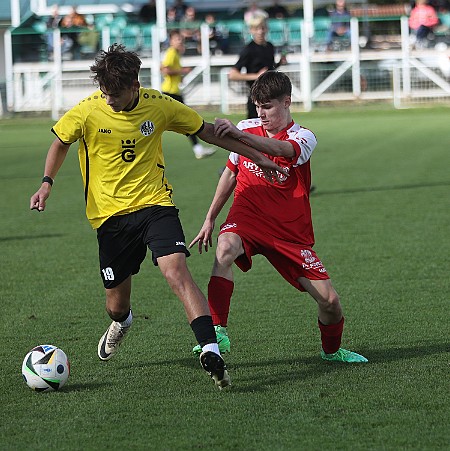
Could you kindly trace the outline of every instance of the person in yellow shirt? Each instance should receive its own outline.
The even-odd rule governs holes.
[[[184,104],[184,101],[180,87],[183,75],[189,73],[190,69],[181,65],[180,56],[184,50],[184,43],[183,38],[179,30],[171,30],[169,34],[169,47],[166,52],[161,65],[161,71],[163,75],[163,80],[161,88],[163,93]],[[191,140],[193,147],[193,151],[197,159],[201,159],[210,156],[216,152],[215,148],[206,147],[199,143],[198,138],[194,135],[190,135],[189,138]]]
[[[141,87],[138,78],[141,61],[135,53],[127,51],[123,45],[114,44],[106,51],[100,51],[90,69],[99,89],[71,109],[53,126],[52,131],[56,136],[48,151],[41,186],[30,198],[30,209],[44,212],[56,176],[72,144],[78,141],[78,155],[84,186],[87,218],[97,233],[99,250],[100,272],[106,292],[106,310],[112,322],[98,343],[98,355],[101,360],[108,360],[114,356],[132,324],[131,296],[132,276],[138,272],[149,248],[152,253],[153,264],[159,268],[171,288],[184,305],[186,315],[197,341],[202,348],[200,363],[220,389],[231,384],[225,364],[221,356],[206,299],[192,278],[186,263],[189,252],[186,247],[184,234],[172,196],[173,189],[166,177],[166,168],[162,147],[162,134],[167,130],[187,135],[196,135],[210,143],[241,154],[251,159],[263,170],[266,177],[279,180],[284,170],[261,153],[233,138],[219,138],[215,136],[214,125],[206,122],[192,109],[155,90]]]

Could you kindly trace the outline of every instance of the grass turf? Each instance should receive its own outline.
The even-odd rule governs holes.
[[[311,199],[318,252],[342,298],[346,319],[343,346],[368,356],[368,365],[338,365],[321,361],[315,303],[286,284],[264,259],[256,257],[253,270],[245,275],[235,270],[236,285],[229,326],[233,351],[226,358],[234,387],[228,392],[218,392],[190,353],[195,340],[180,305],[148,258],[133,282],[135,324],[118,356],[110,362],[100,362],[96,356],[97,341],[109,323],[104,310],[103,288],[98,274],[96,238],[84,215],[83,192],[74,145],[55,182],[47,210],[39,214],[28,209],[30,195],[39,187],[45,154],[52,137],[48,119],[1,120],[0,164],[2,199],[0,292],[3,306],[0,436],[0,450],[198,449],[281,450],[365,449],[446,449],[449,443],[448,310],[450,240],[449,109],[390,111],[332,109],[294,116],[318,136],[319,144],[312,158],[313,182],[317,188]],[[175,201],[180,209],[187,241],[193,238],[201,225],[227,154],[224,150],[205,160],[195,161],[186,138],[168,132],[164,139],[169,180],[175,186]],[[27,350],[44,342],[60,346],[71,359],[72,375],[60,393],[35,394],[21,381],[20,367]],[[205,291],[215,250],[201,256],[193,252],[188,264],[201,289]]]

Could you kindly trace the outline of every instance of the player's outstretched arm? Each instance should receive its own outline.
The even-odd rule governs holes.
[[[233,67],[230,71],[228,77],[230,80],[237,81],[253,81],[257,79],[260,75],[268,70],[268,67],[265,67],[259,70],[258,72],[254,73],[243,73],[241,72],[237,69]]]
[[[215,135],[222,139],[227,136],[229,136],[243,142],[257,150],[273,156],[294,157],[295,155],[295,151],[292,144],[283,140],[273,139],[244,132],[236,127],[229,119],[216,118],[214,128]]]
[[[226,166],[219,180],[214,197],[212,201],[202,227],[196,237],[192,241],[189,246],[191,249],[197,242],[200,255],[204,246],[206,253],[211,246],[212,248],[212,234],[215,224],[215,220],[231,195],[236,185],[236,175]]]
[[[47,154],[45,165],[44,175],[54,179],[66,156],[70,146],[61,142],[57,137],[51,145]],[[30,210],[45,211],[46,201],[50,195],[52,186],[47,182],[43,182],[37,192],[31,196],[30,203]]]
[[[217,136],[214,131],[214,125],[205,121],[204,128],[197,135],[198,137],[207,142],[221,147],[226,150],[240,154],[254,161],[262,170],[266,179],[271,182],[275,181],[282,182],[286,175],[289,175],[287,169],[281,167],[261,153],[261,151],[256,150],[246,143],[234,138],[228,134],[224,134],[224,136]]]

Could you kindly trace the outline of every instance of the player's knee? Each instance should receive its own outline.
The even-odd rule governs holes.
[[[341,308],[340,299],[337,293],[333,290],[332,291],[327,299],[328,309],[329,311],[340,315],[341,313]]]
[[[324,297],[320,303],[321,309],[329,313],[340,312],[341,308],[340,300],[339,296],[336,292],[335,290],[330,290],[326,297]]]
[[[238,250],[234,244],[228,240],[223,240],[219,242],[216,250],[216,259],[219,264],[223,266],[230,265],[232,264],[239,254]]]
[[[172,289],[176,289],[177,285],[181,283],[182,280],[184,280],[184,275],[185,271],[181,270],[178,266],[173,266],[168,268],[167,268],[163,271],[162,272],[167,282]]]

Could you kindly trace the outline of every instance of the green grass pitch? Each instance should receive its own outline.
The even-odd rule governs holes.
[[[195,340],[180,304],[148,257],[133,285],[134,327],[118,355],[111,362],[99,362],[96,353],[98,340],[110,322],[104,310],[103,288],[98,272],[96,235],[85,218],[82,183],[74,144],[57,178],[45,213],[29,211],[29,198],[40,185],[45,155],[52,138],[52,121],[44,119],[12,119],[0,121],[1,247],[0,295],[2,310],[0,450],[413,450],[442,450],[450,447],[449,410],[450,110],[441,108],[402,111],[334,108],[294,115],[297,121],[316,132],[319,143],[312,158],[314,193],[311,198],[317,243],[315,247],[342,298],[346,321],[343,346],[369,357],[369,365],[337,365],[321,361],[315,302],[288,285],[263,258],[255,258],[254,267],[247,275],[235,270],[236,285],[229,325],[233,351],[226,358],[233,385],[231,391],[219,393],[190,352]],[[196,161],[186,138],[168,132],[164,138],[167,172],[189,243],[199,230],[228,153],[220,150],[209,159]],[[44,343],[58,345],[69,355],[72,373],[67,384],[60,392],[41,394],[32,392],[21,380],[21,361],[31,347]],[[194,251],[187,262],[201,289],[205,292],[215,249],[201,256]]]

